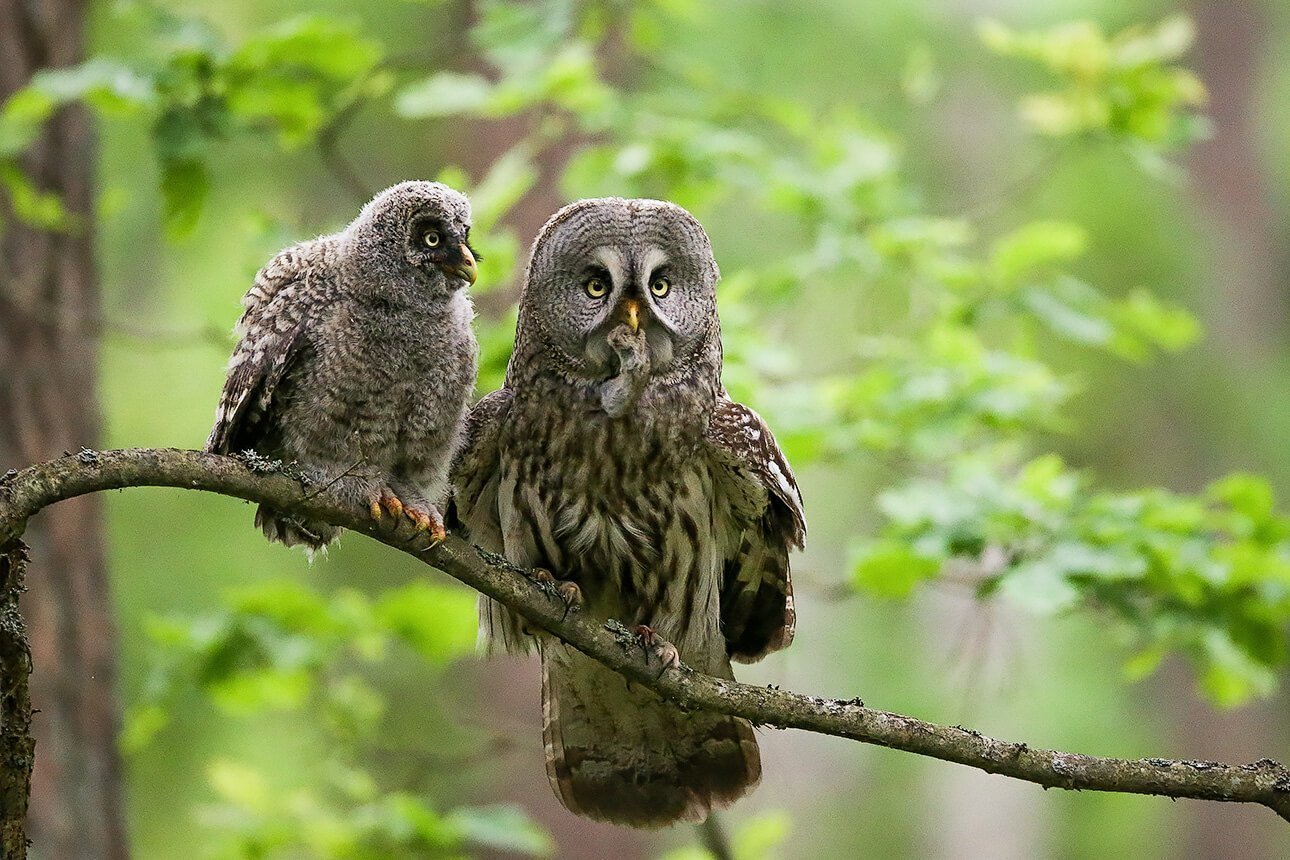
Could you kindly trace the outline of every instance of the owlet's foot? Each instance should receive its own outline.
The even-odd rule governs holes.
[[[427,533],[431,540],[429,548],[438,545],[446,538],[446,530],[442,516],[436,506],[414,493],[404,492],[402,498],[391,487],[381,486],[379,490],[369,498],[369,512],[374,521],[397,529],[405,518],[413,524],[413,537]]]

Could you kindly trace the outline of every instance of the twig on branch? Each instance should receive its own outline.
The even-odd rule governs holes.
[[[170,449],[130,449],[104,452],[85,451],[0,476],[0,552],[9,551],[20,538],[27,519],[50,504],[86,493],[135,486],[165,486],[209,491],[264,504],[363,533],[417,558],[496,600],[601,663],[685,709],[706,710],[743,717],[760,726],[799,729],[907,751],[1050,787],[1261,804],[1290,821],[1290,771],[1270,758],[1244,765],[1153,758],[1125,760],[1062,752],[993,739],[965,727],[936,725],[910,717],[865,707],[859,700],[826,699],[714,678],[685,668],[662,672],[657,662],[648,662],[621,624],[600,622],[567,610],[563,601],[553,597],[506,560],[454,537],[427,551],[428,537],[416,534],[410,521],[389,532],[375,524],[364,509],[347,505],[330,492],[314,493],[293,466],[257,457],[241,458]]]

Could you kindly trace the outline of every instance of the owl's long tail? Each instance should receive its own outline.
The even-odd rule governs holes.
[[[277,510],[262,505],[257,508],[255,516],[255,525],[260,528],[269,541],[281,543],[289,547],[304,546],[312,558],[314,552],[323,548],[337,537],[340,530],[336,527],[326,523],[306,522]]]
[[[724,807],[754,789],[761,777],[761,759],[751,724],[742,719],[705,712],[685,712],[664,702],[648,688],[630,685],[621,675],[560,643],[548,642],[543,647],[544,736],[549,780],[559,799],[572,812],[587,817],[635,827],[656,828],[682,821],[702,822],[712,810]]]

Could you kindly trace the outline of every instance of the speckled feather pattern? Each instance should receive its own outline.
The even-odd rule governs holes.
[[[650,627],[677,647],[684,662],[701,671],[732,678],[730,658],[753,659],[790,641],[794,622],[787,553],[804,539],[803,509],[793,476],[766,425],[752,411],[729,400],[720,385],[721,351],[715,296],[717,268],[704,230],[687,212],[669,203],[608,199],[577,203],[554,215],[535,242],[522,296],[517,340],[505,387],[473,408],[453,477],[457,509],[473,540],[524,565],[545,567],[582,588],[585,612]],[[760,760],[751,725],[732,717],[678,711],[558,642],[539,639],[543,659],[545,736],[550,783],[569,810],[591,817],[647,827],[700,819],[750,790],[760,778]],[[648,320],[637,344],[648,348],[646,380],[620,385],[626,363],[611,345],[625,334],[615,315],[624,297],[643,302]],[[491,650],[523,651],[533,640],[503,606],[481,601],[481,636]],[[581,286],[588,266],[605,270],[616,292],[600,303],[587,297]],[[648,281],[665,271],[672,289],[664,297],[649,295]]]
[[[287,248],[263,267],[243,300],[244,312],[235,331],[239,336],[206,449],[223,454],[252,449],[264,455],[299,462],[337,490],[364,502],[385,485],[406,502],[438,504],[446,492],[447,474],[476,375],[478,350],[471,326],[473,310],[462,281],[441,269],[416,246],[415,225],[441,223],[446,240],[464,244],[471,217],[466,198],[438,183],[407,182],[379,194],[344,231]],[[261,509],[255,519],[270,539],[317,549],[335,537],[336,529],[323,523],[298,523],[273,510]]]

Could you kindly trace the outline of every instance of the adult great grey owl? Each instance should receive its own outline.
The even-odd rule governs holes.
[[[260,271],[242,303],[245,310],[236,329],[241,339],[234,351],[206,450],[231,454],[251,449],[262,455],[300,463],[319,482],[351,501],[367,506],[373,518],[397,525],[404,516],[439,540],[445,531],[437,505],[443,503],[449,466],[476,378],[478,349],[472,330],[473,308],[464,288],[476,281],[476,258],[468,240],[472,216],[467,198],[443,184],[411,180],[378,193],[343,231],[298,244],[279,253]],[[261,505],[254,520],[270,540],[317,550],[335,538],[340,530],[326,523],[306,522]]]
[[[795,621],[788,556],[806,537],[802,505],[793,474],[767,426],[752,410],[731,400],[722,388],[720,331],[715,298],[718,271],[705,230],[686,210],[667,202],[610,198],[573,203],[553,215],[534,242],[521,298],[516,342],[504,386],[473,407],[453,473],[454,505],[472,540],[524,566],[543,569],[580,590],[584,611],[636,625],[643,643],[668,666],[679,660],[700,671],[731,679],[731,660],[752,661],[791,642]],[[751,725],[742,719],[702,712],[683,712],[553,638],[537,639],[543,663],[544,734],[549,782],[567,809],[588,817],[645,828],[698,819],[751,791],[761,776],[759,752]],[[525,651],[533,640],[505,607],[483,598],[480,608],[481,636],[491,650]]]

